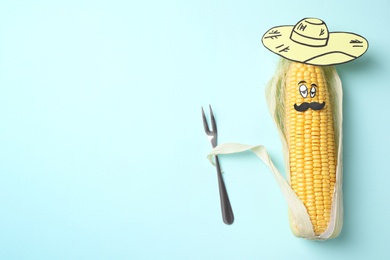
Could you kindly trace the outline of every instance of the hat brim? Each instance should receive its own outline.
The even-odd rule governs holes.
[[[294,26],[287,25],[289,26],[281,26],[273,27],[264,34],[262,38],[262,42],[265,47],[271,51],[287,59],[298,62],[314,65],[333,65],[345,63],[353,60],[364,54],[368,48],[368,41],[363,37],[357,34],[346,32],[330,32],[327,45],[319,47],[315,46],[310,46],[298,43],[290,39],[290,36]]]

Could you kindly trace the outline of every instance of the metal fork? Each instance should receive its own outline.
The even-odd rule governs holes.
[[[215,161],[217,170],[217,174],[219,187],[220,199],[222,215],[224,223],[229,225],[233,223],[234,219],[234,215],[231,206],[229,198],[226,189],[222,175],[219,161],[218,156],[215,156]],[[209,105],[211,121],[212,130],[210,130],[207,121],[204,111],[202,106],[202,114],[204,129],[214,149],[217,145],[217,128],[216,123],[211,105]]]

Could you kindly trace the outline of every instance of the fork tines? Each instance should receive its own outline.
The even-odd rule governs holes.
[[[209,137],[212,143],[213,148],[214,147],[216,146],[217,132],[217,128],[215,119],[213,111],[211,105],[209,105],[210,114],[211,124],[212,129],[210,130],[205,114],[203,107],[202,108],[202,115],[204,127],[204,129],[206,133]]]

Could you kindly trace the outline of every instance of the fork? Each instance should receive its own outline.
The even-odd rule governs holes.
[[[219,161],[218,156],[215,156],[215,161],[217,172],[218,181],[219,187],[220,199],[221,207],[223,222],[228,225],[232,224],[234,220],[234,216],[226,189],[222,175]],[[204,110],[202,106],[202,114],[204,129],[213,148],[217,147],[217,128],[216,123],[211,105],[209,105],[210,114],[212,130],[210,130],[207,121]]]

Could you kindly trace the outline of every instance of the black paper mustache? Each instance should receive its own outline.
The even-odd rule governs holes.
[[[325,107],[325,102],[321,103],[315,102],[307,103],[309,102],[304,102],[300,105],[294,104],[295,111],[296,110],[300,112],[303,112],[309,109],[310,108],[314,110],[320,110]]]

